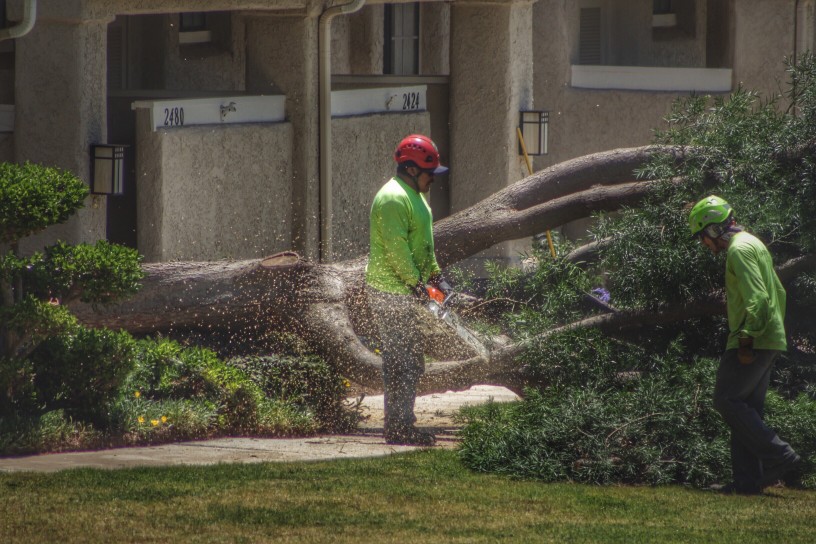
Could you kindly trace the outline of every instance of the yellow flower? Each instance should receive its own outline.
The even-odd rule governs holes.
[[[159,423],[160,422],[156,419],[152,419],[151,422],[152,426],[157,426]]]
[[[344,380],[343,382],[344,386],[348,388],[349,386],[350,388],[350,382],[348,380]]]
[[[380,354],[380,350],[375,348],[374,351],[376,354]]]
[[[140,424],[144,423],[145,419],[144,416],[138,416],[137,420]]]
[[[140,398],[141,394],[141,392],[140,391],[136,391],[134,394],[135,399],[136,398]]]
[[[162,423],[166,423],[168,419],[167,416],[161,416],[161,419]]]

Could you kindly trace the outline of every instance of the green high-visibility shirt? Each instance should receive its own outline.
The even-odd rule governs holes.
[[[376,195],[372,204],[370,215],[370,248],[369,259],[366,269],[366,281],[369,286],[381,291],[395,294],[410,294],[414,286],[420,281],[427,282],[431,276],[441,271],[435,257],[432,225],[433,221],[431,209],[424,197],[398,177],[394,177],[385,184]]]
[[[726,349],[738,348],[738,337],[753,336],[753,347],[757,349],[786,350],[787,346],[784,325],[786,306],[786,293],[775,271],[770,253],[762,242],[754,236],[746,232],[739,232],[733,236],[728,246],[726,262],[726,288],[729,334]]]

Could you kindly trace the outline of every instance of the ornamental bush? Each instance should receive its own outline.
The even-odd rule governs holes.
[[[18,246],[20,239],[66,220],[81,207],[88,194],[86,184],[68,171],[28,163],[21,165],[3,162],[0,166],[0,362],[0,406],[6,415],[35,416],[51,410],[61,410],[69,417],[98,422],[105,419],[104,406],[116,393],[132,362],[133,340],[124,333],[89,330],[79,325],[66,308],[67,303],[76,300],[97,304],[112,302],[136,292],[143,275],[138,254],[135,250],[101,241],[94,244],[71,245],[59,242],[31,255],[19,255]]]

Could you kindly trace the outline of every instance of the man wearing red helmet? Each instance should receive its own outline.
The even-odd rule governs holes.
[[[435,444],[434,435],[415,428],[414,406],[418,381],[424,370],[423,352],[416,322],[416,300],[427,301],[426,282],[446,293],[452,289],[443,278],[435,257],[432,224],[432,213],[426,197],[435,175],[447,173],[448,168],[441,166],[437,147],[428,137],[420,135],[409,135],[401,141],[394,152],[398,172],[379,191],[373,201],[370,216],[370,250],[366,273],[368,301],[379,327],[383,365],[385,422],[384,431],[386,443],[428,446]]]

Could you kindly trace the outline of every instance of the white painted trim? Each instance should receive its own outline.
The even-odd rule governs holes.
[[[14,132],[15,112],[15,105],[0,105],[0,132]]]
[[[672,13],[666,13],[664,14],[653,14],[652,19],[652,27],[674,27],[677,25],[677,21],[676,14]]]
[[[339,117],[390,112],[413,113],[427,110],[427,85],[414,86],[379,88],[344,90],[331,92],[332,116]]]
[[[203,30],[199,31],[191,31],[179,32],[179,44],[182,45],[192,44],[209,43],[212,41],[212,31],[208,30]]]
[[[619,66],[603,66],[571,65],[571,86],[575,88],[620,90],[665,91],[728,92],[732,90],[732,69],[686,68]]]
[[[157,101],[137,101],[132,104],[132,109],[150,109],[153,122],[153,130],[181,128],[185,126],[220,124],[255,123],[270,123],[285,121],[285,96],[279,95],[269,96],[234,96],[187,99],[182,98]]]

